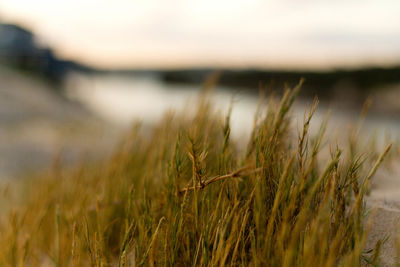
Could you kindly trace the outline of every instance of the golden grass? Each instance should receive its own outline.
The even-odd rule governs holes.
[[[380,243],[376,253],[363,251],[366,234],[364,227],[365,208],[364,199],[369,181],[389,149],[389,146],[373,165],[364,152],[359,150],[354,137],[347,151],[331,145],[329,159],[320,156],[326,124],[322,124],[317,136],[309,136],[309,125],[317,105],[317,100],[312,106],[297,137],[291,127],[289,112],[301,85],[285,93],[278,106],[271,101],[264,115],[257,119],[245,151],[239,149],[239,141],[230,139],[230,114],[224,119],[214,112],[206,96],[200,99],[195,116],[166,115],[160,124],[145,132],[138,125],[134,126],[129,136],[118,146],[110,159],[94,165],[86,165],[70,170],[56,168],[47,175],[24,181],[22,188],[17,190],[17,199],[8,212],[3,212],[0,218],[0,266],[128,266],[344,266],[359,266],[364,262],[377,263]]]

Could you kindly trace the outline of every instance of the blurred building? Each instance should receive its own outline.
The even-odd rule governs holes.
[[[9,24],[0,24],[0,64],[9,66],[15,68],[26,70],[44,77],[47,79],[57,83],[62,82],[65,75],[71,68],[80,67],[79,65],[73,62],[60,60],[56,58],[52,50],[38,45],[35,40],[35,36],[32,32],[17,25]]]
[[[38,62],[39,52],[34,42],[34,37],[32,33],[25,29],[16,25],[8,24],[0,24],[0,63],[14,66],[22,68],[32,68]]]

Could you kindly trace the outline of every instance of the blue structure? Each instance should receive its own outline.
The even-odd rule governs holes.
[[[33,34],[27,30],[15,25],[9,24],[0,24],[0,63],[11,65],[18,67],[25,68],[33,68],[38,59],[39,55],[39,51],[35,44]]]
[[[67,72],[71,70],[88,71],[89,69],[74,62],[61,60],[57,59],[54,55],[51,49],[38,46],[35,41],[35,37],[33,33],[19,26],[11,24],[0,24],[0,64],[6,65],[36,73],[43,76],[50,81],[58,83],[62,82]]]

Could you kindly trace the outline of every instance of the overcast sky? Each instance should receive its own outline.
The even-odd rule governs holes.
[[[198,1],[192,0],[71,0],[67,1],[47,0],[0,0],[0,15],[3,20],[15,22],[28,26],[40,36],[41,40],[54,48],[60,56],[100,67],[165,67],[212,66],[299,68],[351,67],[361,65],[384,65],[400,63],[400,0],[322,0],[318,1],[304,0],[202,0]]]

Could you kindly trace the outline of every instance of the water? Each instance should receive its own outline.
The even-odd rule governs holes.
[[[201,90],[201,86],[191,85],[177,85],[164,83],[153,76],[94,75],[90,76],[75,74],[70,77],[66,93],[68,97],[80,102],[96,114],[114,123],[125,126],[138,119],[145,123],[152,124],[160,120],[165,112],[170,110],[190,112],[193,108]],[[232,135],[238,138],[248,136],[252,128],[258,102],[257,96],[240,89],[230,90],[226,88],[217,86],[213,91],[213,99],[214,105],[222,114],[226,114],[232,102],[233,108],[231,119]],[[326,119],[326,113],[331,110],[329,133],[343,134],[349,130],[348,125],[357,121],[359,117],[359,112],[337,108],[334,103],[329,105],[325,103],[319,105],[313,120],[312,130],[316,131],[320,123]],[[400,121],[393,117],[377,116],[372,113],[365,122],[363,130],[365,135],[376,135],[381,143],[386,142],[388,138],[397,139],[400,135]],[[300,99],[295,102],[293,112],[295,127],[302,124],[305,109],[313,102],[309,99]]]
[[[131,77],[111,75],[97,76],[88,76],[74,75],[71,79],[66,92],[67,96],[71,99],[79,101],[95,113],[112,122],[123,126],[128,125],[134,121],[139,120],[149,124],[153,124],[160,120],[167,111],[177,111],[192,112],[201,91],[201,86],[185,85],[174,85],[166,84],[152,77]],[[223,115],[227,113],[232,102],[233,108],[231,118],[232,129],[233,135],[248,135],[252,127],[257,106],[257,97],[239,90],[232,91],[222,87],[218,87],[213,90],[213,96],[212,100],[215,106]]]

